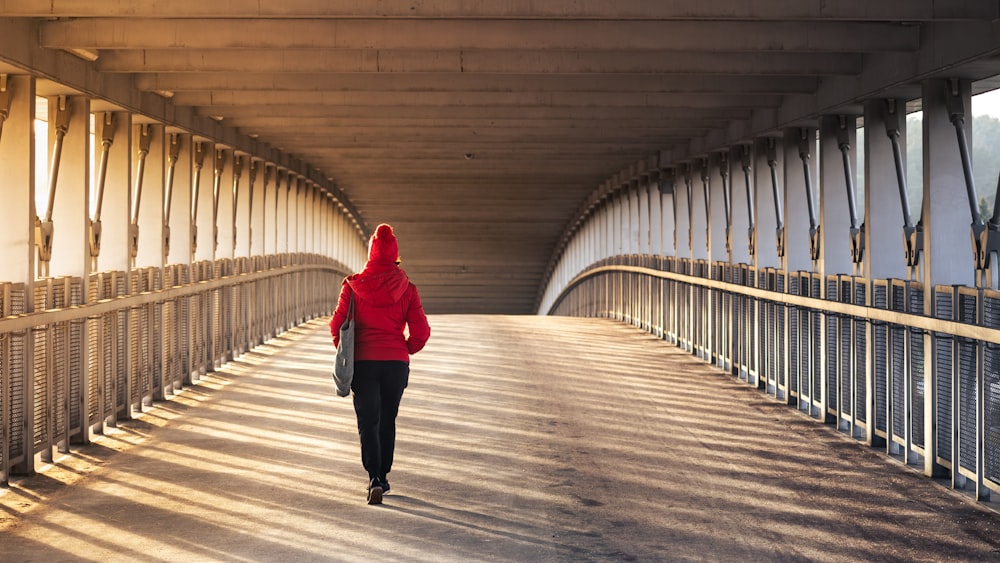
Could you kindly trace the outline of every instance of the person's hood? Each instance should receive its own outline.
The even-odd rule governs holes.
[[[377,306],[387,306],[399,301],[406,291],[409,285],[409,280],[405,272],[394,263],[386,265],[370,261],[363,271],[348,277],[347,282],[360,299]]]

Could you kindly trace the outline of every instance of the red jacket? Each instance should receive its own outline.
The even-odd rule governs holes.
[[[339,330],[346,318],[351,292],[355,298],[355,360],[396,360],[409,362],[409,355],[417,352],[423,348],[430,335],[430,328],[415,285],[410,283],[405,273],[393,262],[370,260],[363,271],[346,278],[343,284],[336,310],[330,323],[335,346],[339,344]],[[404,331],[408,327],[408,339]]]

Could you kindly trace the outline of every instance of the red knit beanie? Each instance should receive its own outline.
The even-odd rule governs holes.
[[[391,226],[387,224],[379,224],[369,242],[369,261],[383,263],[394,263],[399,259],[398,243]]]

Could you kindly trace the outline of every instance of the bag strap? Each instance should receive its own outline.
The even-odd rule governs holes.
[[[353,320],[354,316],[354,308],[355,304],[354,299],[354,293],[350,285],[347,285],[348,289],[350,293],[349,303],[349,307],[347,315],[347,321],[349,322]]]

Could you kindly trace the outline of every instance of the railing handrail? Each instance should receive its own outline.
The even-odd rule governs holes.
[[[192,282],[184,285],[103,299],[90,303],[5,317],[0,318],[0,334],[19,333],[36,327],[85,319],[126,308],[131,308],[153,303],[166,302],[220,288],[308,270],[330,271],[343,274],[341,270],[332,264],[313,263],[281,266],[265,270],[227,275],[207,280]]]
[[[896,311],[774,291],[695,276],[638,266],[618,265],[600,265],[581,272],[568,283],[549,309],[549,315],[557,308],[563,297],[579,284],[600,274],[611,272],[631,272],[729,292],[788,306],[806,308],[828,313],[917,328],[928,332],[941,333],[1000,345],[1000,329],[929,317],[924,315]]]

